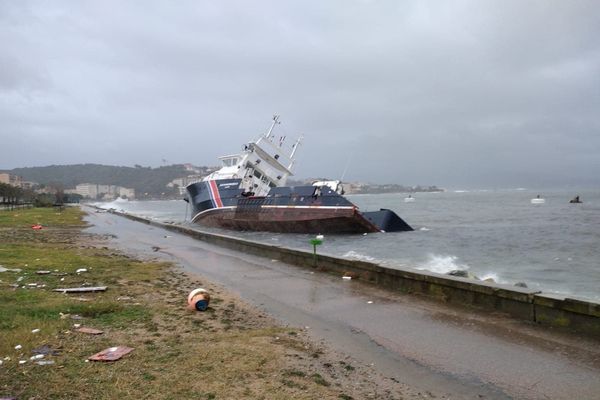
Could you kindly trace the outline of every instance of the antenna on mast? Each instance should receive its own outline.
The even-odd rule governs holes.
[[[265,134],[264,136],[267,138],[269,138],[275,126],[275,125],[280,124],[279,119],[280,116],[276,114],[274,114],[273,117],[273,121],[269,129]]]
[[[292,160],[288,168],[291,171],[295,161],[294,158],[294,156],[298,148],[304,137],[302,134],[296,141],[292,147],[292,151],[289,157]]]

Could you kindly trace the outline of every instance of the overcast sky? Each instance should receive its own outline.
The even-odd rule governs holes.
[[[280,133],[290,138],[305,135],[298,155],[297,176],[340,178],[347,166],[346,180],[479,187],[507,187],[578,184],[600,185],[600,1],[480,1],[349,1],[145,1],[0,1],[0,169],[56,164],[91,163],[156,166],[168,163],[216,164],[216,156],[238,152],[244,143],[267,129],[273,112],[281,115]]]

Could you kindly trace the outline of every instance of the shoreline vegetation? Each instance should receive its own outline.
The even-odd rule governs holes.
[[[197,277],[185,274],[169,263],[128,255],[110,248],[107,239],[85,233],[84,212],[77,207],[66,207],[64,211],[47,208],[34,208],[0,212],[0,372],[0,397],[23,399],[104,399],[127,398],[163,399],[218,399],[233,398],[256,399],[298,399],[421,398],[421,394],[399,384],[391,384],[368,366],[362,366],[311,341],[303,330],[283,326],[220,287]],[[202,286],[212,294],[208,311],[198,312],[185,308],[188,291]],[[127,346],[135,350],[115,362],[95,362],[86,360],[92,355],[112,346]],[[53,292],[58,287],[108,286],[105,292],[69,294]],[[79,326],[102,330],[103,334],[93,335],[77,332]],[[35,231],[31,226],[40,224],[43,228]]]

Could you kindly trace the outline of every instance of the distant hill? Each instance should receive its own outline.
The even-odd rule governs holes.
[[[43,185],[62,183],[65,188],[74,188],[77,184],[84,183],[109,184],[135,189],[137,194],[148,193],[149,196],[157,196],[163,193],[175,190],[165,187],[171,180],[193,174],[182,165],[172,165],[155,168],[138,166],[133,167],[93,164],[77,164],[75,165],[55,165],[40,167],[17,168],[6,172],[21,176],[24,180],[36,182]],[[199,167],[205,170],[206,167]]]

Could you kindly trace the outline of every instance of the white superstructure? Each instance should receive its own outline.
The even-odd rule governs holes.
[[[274,115],[272,124],[266,133],[260,136],[257,140],[249,142],[241,153],[219,157],[222,167],[202,180],[207,181],[225,179],[241,179],[241,186],[245,192],[252,193],[256,196],[265,196],[272,187],[284,186],[293,169],[295,160],[295,153],[303,137],[297,140],[289,151],[284,148],[285,136],[276,137],[273,133],[275,125],[279,124],[279,115]]]

